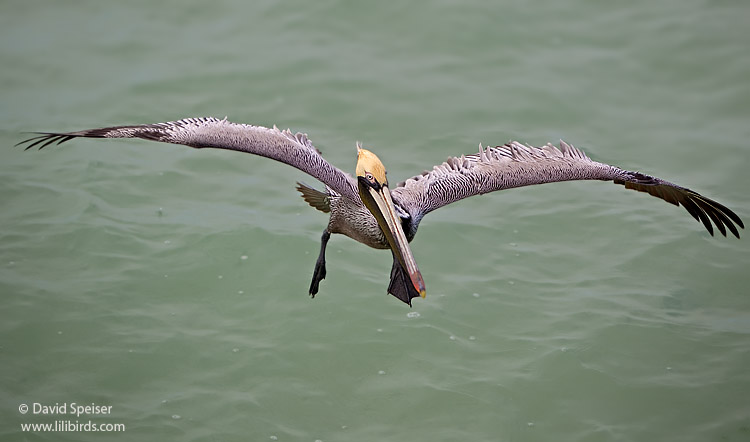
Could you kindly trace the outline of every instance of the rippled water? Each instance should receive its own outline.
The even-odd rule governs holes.
[[[427,216],[412,247],[427,284],[428,296],[410,309],[385,293],[391,256],[336,236],[329,243],[328,276],[314,301],[306,293],[326,218],[295,195],[294,181],[315,182],[297,171],[262,158],[137,141],[78,140],[39,152],[12,148],[29,130],[60,131],[208,115],[307,132],[326,158],[345,170],[353,170],[356,139],[377,152],[395,183],[452,156],[511,139],[537,144],[562,138],[585,150],[592,158],[663,177],[715,198],[748,220],[750,112],[749,6],[744,2],[662,1],[612,5],[593,2],[452,2],[393,4],[338,2],[3,2],[0,6],[0,141],[0,370],[2,440],[359,441],[408,440],[745,441],[750,437],[750,280],[748,239],[712,238],[682,209],[606,183],[567,183],[514,190],[467,200]],[[125,424],[123,434],[22,432],[21,425],[57,420]],[[109,415],[20,414],[20,405],[74,403],[112,406]]]

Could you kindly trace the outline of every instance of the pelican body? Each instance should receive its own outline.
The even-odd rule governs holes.
[[[60,144],[77,137],[100,138],[136,138],[185,145],[195,148],[214,148],[245,152],[273,159],[292,166],[314,177],[326,186],[323,192],[300,183],[296,187],[309,205],[331,216],[322,236],[320,252],[314,268],[309,294],[313,297],[318,293],[320,283],[326,276],[325,251],[331,234],[342,234],[373,248],[392,250],[393,261],[388,292],[411,306],[411,299],[426,295],[425,284],[409,245],[413,239],[424,216],[431,211],[468,197],[499,190],[538,184],[575,180],[595,180],[612,181],[626,188],[648,193],[677,206],[682,205],[692,217],[701,222],[713,237],[715,227],[726,237],[728,229],[735,237],[740,238],[738,228],[744,228],[742,220],[730,209],[689,189],[652,176],[593,161],[580,150],[562,141],[558,147],[548,144],[538,148],[513,141],[499,146],[483,148],[480,143],[478,153],[449,158],[442,164],[390,187],[384,165],[376,155],[357,144],[356,177],[327,163],[305,134],[265,127],[232,123],[224,119],[208,117],[186,119],[163,123],[109,127],[71,132],[43,132],[17,144],[43,148],[53,143]]]

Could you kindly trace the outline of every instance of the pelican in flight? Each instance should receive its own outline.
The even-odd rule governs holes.
[[[54,143],[60,144],[77,137],[100,138],[138,138],[199,148],[225,149],[263,156],[292,166],[314,177],[325,185],[325,191],[320,191],[297,182],[297,189],[309,206],[331,215],[322,236],[320,251],[308,292],[313,298],[326,274],[325,250],[332,233],[342,234],[373,248],[392,250],[393,261],[388,292],[411,306],[412,299],[426,294],[425,284],[409,246],[423,217],[431,211],[465,198],[494,191],[538,184],[575,180],[595,180],[612,181],[626,188],[648,193],[677,206],[681,205],[714,236],[713,225],[725,236],[728,230],[739,239],[738,227],[744,228],[742,220],[730,209],[689,189],[652,176],[626,170],[591,160],[580,150],[562,141],[557,148],[551,144],[536,148],[513,141],[500,146],[483,148],[480,143],[477,153],[448,158],[445,162],[392,187],[387,178],[385,167],[375,154],[357,145],[356,178],[337,168],[324,159],[305,134],[265,127],[233,123],[223,119],[207,117],[152,124],[117,126],[71,132],[38,132],[36,136],[16,144],[42,148]]]

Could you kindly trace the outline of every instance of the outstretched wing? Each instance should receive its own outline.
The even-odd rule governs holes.
[[[628,188],[648,193],[677,206],[681,205],[713,235],[712,221],[725,237],[727,229],[739,239],[738,227],[744,228],[742,221],[735,213],[726,207],[691,190],[651,176],[618,168],[591,160],[580,150],[562,141],[559,148],[549,144],[539,148],[512,142],[496,147],[481,148],[477,154],[454,157],[428,171],[399,183],[392,193],[396,201],[411,214],[414,223],[418,223],[424,215],[431,211],[461,199],[494,191],[537,184],[574,180],[598,180],[613,181]]]
[[[204,118],[188,118],[177,121],[153,124],[109,127],[64,133],[40,132],[38,136],[22,141],[16,145],[28,144],[27,149],[37,146],[41,149],[53,143],[60,144],[78,137],[101,138],[140,138],[148,140],[185,145],[196,148],[212,148],[232,150],[254,154],[276,160],[294,167],[312,176],[340,194],[350,198],[357,199],[356,181],[348,174],[333,166],[324,159],[305,134],[301,133],[294,134],[287,129],[283,131],[275,127],[271,128],[242,124],[237,124],[211,117]]]

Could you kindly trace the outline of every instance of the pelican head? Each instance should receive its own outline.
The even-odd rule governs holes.
[[[416,292],[423,298],[426,294],[424,281],[415,261],[404,233],[400,218],[397,213],[390,194],[384,165],[374,153],[362,148],[360,143],[357,143],[358,156],[356,170],[359,194],[364,204],[376,219],[390,246],[391,250],[403,269],[407,273]],[[409,298],[404,301],[409,303]]]
[[[387,179],[385,167],[376,155],[370,151],[362,148],[361,143],[357,142],[357,158],[356,173],[358,177],[365,177],[368,182],[375,183],[381,186],[387,186]]]

